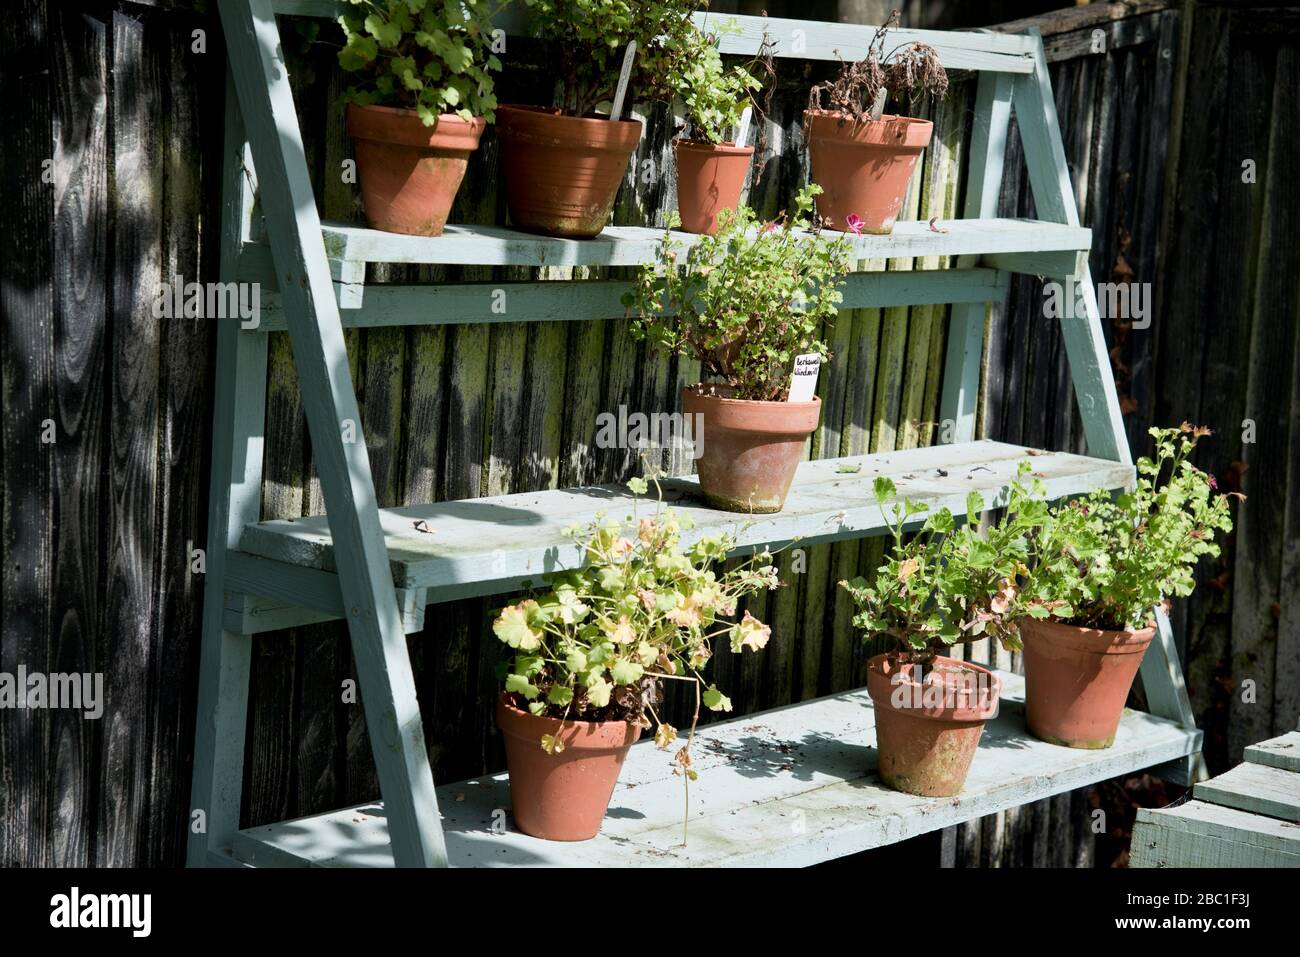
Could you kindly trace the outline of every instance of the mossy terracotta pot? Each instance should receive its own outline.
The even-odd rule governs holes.
[[[1020,623],[1026,690],[1026,722],[1030,733],[1044,741],[1076,748],[1099,749],[1111,746],[1132,684],[1155,631],[1154,627],[1135,631],[1104,631],[1027,618]]]
[[[924,666],[888,654],[875,656],[868,661],[867,687],[875,708],[879,775],[888,786],[906,793],[937,797],[957,795],[962,789],[986,721],[996,715],[1001,687],[1000,679],[986,667],[938,655]]]
[[[703,443],[697,463],[700,489],[709,506],[722,510],[749,513],[775,513],[782,509],[810,433],[818,426],[822,402],[816,397],[810,402],[789,402],[742,400],[702,392],[698,385],[683,389],[683,410],[691,423],[702,423],[697,441]]]
[[[579,841],[593,838],[598,833],[618,777],[629,750],[642,734],[639,724],[621,721],[587,722],[538,717],[516,706],[509,694],[499,694],[495,717],[505,740],[514,824],[523,832],[542,839],[558,841]],[[555,735],[564,748],[548,754],[541,746],[543,735]]]
[[[454,115],[442,115],[433,128],[424,126],[416,110],[369,105],[348,104],[346,115],[347,127],[354,144],[360,188],[367,222],[372,228],[411,235],[434,236],[442,234],[453,202],[465,174],[470,153],[477,149],[486,124],[482,118],[466,120]]]
[[[678,207],[683,232],[712,235],[718,227],[717,214],[724,209],[737,209],[754,152],[754,147],[738,147],[730,143],[717,144],[678,139],[673,145],[676,159]]]
[[[606,226],[630,158],[641,138],[643,124],[638,120],[611,121],[607,119],[564,115],[558,109],[526,106],[500,106],[496,112],[496,127],[502,146],[502,162],[510,220],[515,229],[565,238],[593,238]]]
[[[815,200],[818,214],[826,221],[829,228],[842,231],[848,229],[851,215],[860,220],[860,231],[876,234],[888,234],[892,232],[917,161],[931,140],[933,122],[907,117],[886,115],[877,121],[858,121],[846,113],[809,109],[804,115],[804,130],[808,142],[812,181],[824,190]]]

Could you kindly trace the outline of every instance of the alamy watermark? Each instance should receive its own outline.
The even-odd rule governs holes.
[[[917,664],[911,673],[900,671],[894,673],[890,680],[892,688],[890,699],[893,707],[899,710],[911,710],[966,707],[979,707],[989,701],[997,701],[996,678],[987,672],[962,667],[959,672],[946,674],[942,680],[927,679],[924,666]]]
[[[642,451],[681,451],[696,460],[702,456],[704,447],[703,428],[703,413],[658,412],[654,413],[628,412],[626,405],[620,405],[617,413],[603,412],[597,415],[595,446],[602,449],[630,449]]]
[[[260,323],[260,284],[256,282],[185,282],[183,276],[175,275],[171,281],[160,285],[152,307],[153,317],[157,319],[167,318],[238,319],[243,329],[256,329]]]
[[[1043,307],[1045,317],[1051,319],[1073,319],[1087,316],[1087,297],[1090,292],[1094,296],[1100,318],[1124,320],[1135,330],[1150,328],[1152,312],[1152,284],[1148,282],[1096,283],[1091,290],[1076,277],[1068,277],[1064,282],[1050,281],[1043,285],[1044,301]]]
[[[135,938],[148,937],[151,932],[151,894],[145,893],[98,894],[82,892],[78,886],[72,886],[68,894],[56,894],[51,897],[50,927],[58,929],[129,929]]]
[[[49,709],[82,710],[85,718],[95,720],[103,716],[103,673],[57,673],[29,672],[25,665],[19,665],[16,673],[0,672],[0,709]]]

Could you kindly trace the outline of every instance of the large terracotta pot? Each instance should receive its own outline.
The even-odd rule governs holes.
[[[809,148],[812,181],[824,189],[816,199],[817,210],[831,228],[842,231],[848,228],[849,217],[855,214],[862,222],[861,231],[876,234],[888,234],[892,232],[916,163],[931,140],[933,122],[914,118],[886,115],[877,121],[856,121],[847,114],[832,111],[810,110],[804,113],[804,128]]]
[[[754,147],[738,147],[731,143],[716,144],[678,139],[674,143],[677,171],[678,205],[682,230],[689,233],[712,234],[717,230],[717,214],[724,209],[737,209],[754,152]]]
[[[442,115],[433,128],[424,126],[415,110],[371,105],[348,104],[346,115],[347,128],[354,144],[360,187],[367,221],[372,228],[411,235],[436,236],[443,232],[450,208],[463,179],[470,153],[477,148],[486,123],[481,117],[468,121],[454,115]]]
[[[925,667],[901,660],[895,655],[879,655],[868,660],[868,691],[874,703],[880,777],[895,790],[926,796],[950,796],[960,793],[980,739],[985,721],[996,715],[1001,687],[1000,679],[986,667],[938,655]]]
[[[643,124],[638,120],[611,121],[599,118],[566,116],[556,109],[526,106],[500,106],[496,112],[496,126],[502,145],[502,163],[511,222],[514,228],[547,235],[572,238],[590,238],[599,234],[606,224],[632,154],[640,140]]]
[[[519,830],[539,838],[558,841],[582,841],[597,835],[627,753],[642,733],[639,724],[620,721],[601,722],[569,721],[539,717],[516,707],[504,691],[498,698],[496,711],[497,723],[504,736],[510,784],[513,819]],[[543,735],[555,735],[563,745],[563,750],[548,754],[540,745]]]
[[[1076,748],[1100,749],[1111,746],[1132,684],[1155,631],[1153,627],[1134,632],[1087,629],[1028,617],[1020,622],[1026,690],[1026,722],[1030,732],[1044,741]]]
[[[687,416],[702,415],[702,419],[689,420],[703,423],[699,439],[703,446],[697,465],[701,490],[709,505],[721,510],[751,513],[773,513],[781,510],[803,452],[806,438],[818,425],[822,403],[816,396],[809,402],[791,402],[740,400],[701,393],[696,385],[683,389],[683,411]]]

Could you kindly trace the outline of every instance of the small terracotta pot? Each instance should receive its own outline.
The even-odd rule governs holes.
[[[721,510],[751,513],[772,513],[781,511],[798,465],[803,456],[805,439],[818,425],[822,401],[816,396],[809,402],[790,402],[741,400],[702,394],[696,385],[683,389],[683,412],[690,416],[702,414],[702,427],[700,436],[703,446],[697,466],[701,490],[709,505]]]
[[[443,232],[450,208],[463,179],[471,151],[477,149],[486,122],[480,117],[468,121],[454,115],[442,115],[432,129],[423,125],[416,110],[369,105],[348,104],[346,116],[347,127],[354,144],[361,192],[367,221],[372,228],[411,235],[436,236]]]
[[[986,721],[996,715],[1001,687],[1000,679],[986,667],[938,655],[926,666],[900,661],[896,655],[884,654],[868,660],[867,689],[874,703],[880,777],[895,790],[925,796],[952,796],[961,791]],[[922,672],[918,682],[917,668]]]
[[[1026,723],[1031,734],[1050,743],[1078,748],[1101,749],[1112,745],[1128,694],[1143,657],[1155,633],[1154,627],[1134,632],[1096,630],[1025,617],[1020,623],[1026,690]]]
[[[620,721],[600,722],[570,721],[539,717],[514,706],[505,692],[498,695],[496,718],[505,740],[514,824],[523,832],[549,841],[578,841],[590,839],[598,833],[627,753],[642,733],[639,724]],[[543,735],[556,735],[565,748],[551,755],[540,746]]]
[[[677,172],[678,207],[684,232],[712,235],[717,229],[717,213],[724,209],[737,209],[754,152],[754,147],[738,147],[731,143],[716,144],[678,139],[674,144]]]
[[[810,109],[804,113],[804,128],[809,147],[812,182],[822,187],[823,192],[816,197],[817,212],[836,230],[846,230],[851,214],[862,219],[862,231],[875,234],[888,234],[892,231],[917,161],[931,139],[934,124],[927,120],[887,115],[876,121],[856,121],[846,113]]]
[[[640,140],[643,124],[638,120],[610,121],[606,119],[563,115],[558,109],[527,106],[498,106],[495,125],[502,144],[502,160],[511,225],[524,231],[569,238],[590,238],[598,235],[607,223],[631,156]]]

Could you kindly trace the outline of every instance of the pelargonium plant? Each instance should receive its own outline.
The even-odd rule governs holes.
[[[987,506],[982,495],[974,490],[967,495],[965,520],[959,522],[947,507],[931,512],[925,503],[897,499],[896,487],[888,477],[876,477],[872,492],[894,541],[885,562],[872,577],[839,582],[853,599],[857,610],[853,622],[867,640],[886,635],[896,641],[899,654],[912,661],[927,663],[942,649],[955,643],[993,637],[1008,647],[1019,647],[1013,614],[1021,577],[1028,569],[1030,535],[1045,517],[1044,487],[1038,479],[1012,485],[1003,520],[981,529],[980,516]],[[919,521],[921,527],[908,539],[904,531]],[[891,513],[885,513],[884,505],[894,502]],[[1026,462],[1019,471],[1022,476],[1030,469]]]
[[[505,690],[532,714],[567,721],[628,721],[655,728],[655,741],[662,750],[673,744],[679,732],[658,715],[664,681],[685,681],[695,685],[696,709],[687,743],[675,753],[673,770],[694,779],[689,751],[701,705],[713,711],[731,711],[731,700],[702,674],[721,639],[733,653],[763,649],[771,629],[746,611],[738,621],[733,620],[741,598],[780,586],[776,571],[766,551],[724,572],[719,565],[737,543],[728,535],[704,535],[690,545],[682,545],[682,532],[694,527],[691,520],[658,503],[652,515],[638,515],[636,498],[632,515],[622,522],[600,516],[591,524],[564,530],[582,544],[586,560],[580,568],[548,575],[549,590],[502,608],[492,627],[495,635],[515,652],[504,673]],[[547,734],[538,744],[549,752],[564,749],[557,737]],[[638,497],[648,491],[645,479],[633,479],[628,486]]]
[[[1155,456],[1138,459],[1135,489],[1115,496],[1105,489],[1056,505],[1044,519],[1033,540],[1034,562],[1016,599],[1015,614],[1102,630],[1135,630],[1154,625],[1154,608],[1167,598],[1189,595],[1195,588],[1194,569],[1201,557],[1220,555],[1216,534],[1231,532],[1230,495],[1217,491],[1217,481],[1188,460],[1200,439],[1211,434],[1209,429],[1184,423],[1176,428],[1153,428],[1148,431],[1155,441]]]
[[[632,334],[674,354],[690,356],[700,361],[704,375],[731,398],[780,402],[788,389],[795,356],[814,353],[824,360],[831,356],[821,336],[823,325],[834,321],[842,298],[838,287],[851,266],[851,245],[844,236],[827,241],[811,223],[809,215],[820,186],[808,185],[799,192],[794,209],[778,221],[762,223],[748,206],[719,212],[717,233],[701,236],[685,251],[669,229],[661,245],[659,262],[646,265],[624,303],[636,312]]]
[[[667,99],[671,97],[670,76],[667,66],[670,51],[685,47],[694,28],[689,14],[708,5],[692,0],[525,0],[533,32],[553,49],[562,88],[560,105],[572,115],[582,116],[591,113],[600,102],[614,97],[627,44],[634,39],[638,44],[629,86],[642,99]]]
[[[768,109],[776,75],[773,47],[767,37],[755,57],[746,63],[725,65],[719,51],[720,34],[739,32],[734,19],[723,21],[706,33],[689,20],[678,42],[665,48],[662,58],[669,93],[679,97],[684,107],[687,138],[716,144],[724,141],[739,124],[745,109],[751,108],[758,130],[763,130],[761,120]],[[760,104],[758,95],[765,87],[767,92]]]
[[[491,72],[501,70],[500,60],[491,52],[492,33],[488,0],[347,0],[358,10],[338,17],[347,41],[338,54],[339,65],[356,76],[356,82],[344,93],[344,101],[362,105],[383,105],[415,109],[425,126],[435,126],[440,115],[455,114],[467,120],[480,116],[492,123],[496,104]]]
[[[857,121],[880,120],[887,94],[901,100],[905,95],[912,101],[924,94],[941,100],[949,89],[948,77],[934,48],[922,42],[907,43],[886,51],[885,46],[889,31],[898,26],[900,14],[895,8],[888,20],[878,28],[869,45],[866,57],[856,62],[841,61],[841,70],[832,82],[814,85],[810,90],[809,110],[821,110],[828,104],[830,110],[847,114]]]

